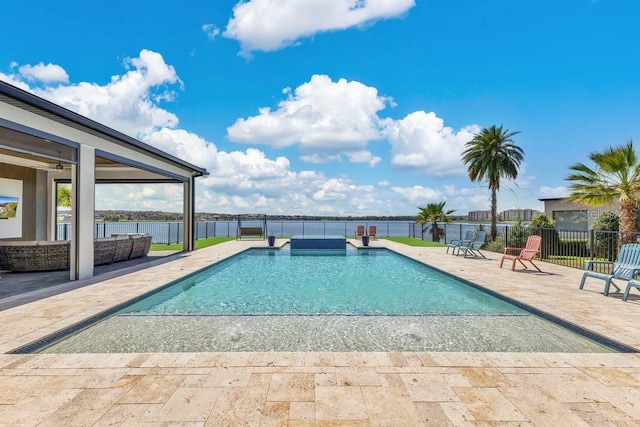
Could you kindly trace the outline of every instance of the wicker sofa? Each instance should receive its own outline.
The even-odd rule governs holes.
[[[70,241],[0,241],[0,270],[7,270],[15,272],[69,270]],[[126,236],[101,238],[94,241],[94,265],[103,265],[145,256],[149,253],[152,237],[146,233]]]

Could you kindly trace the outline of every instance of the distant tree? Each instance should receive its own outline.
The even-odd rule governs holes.
[[[616,260],[617,254],[617,244],[618,238],[615,232],[619,231],[620,227],[620,221],[618,215],[613,212],[604,212],[594,220],[592,227],[593,233],[593,255],[599,257],[604,257],[612,261]]]
[[[71,207],[72,194],[70,185],[66,184],[59,184],[57,187],[57,206],[62,207]]]
[[[530,221],[529,226],[529,228],[554,228],[555,226],[555,221],[548,218],[546,214],[542,213],[541,213],[537,215]]]
[[[609,203],[618,202],[620,225],[619,226],[618,247],[626,243],[635,243],[637,230],[637,204],[640,191],[640,165],[637,154],[633,147],[633,143],[630,139],[627,144],[616,147],[609,147],[600,152],[593,152],[589,154],[589,159],[594,163],[595,169],[580,162],[570,166],[571,173],[566,179],[570,184],[571,195],[567,199],[581,203],[591,207],[599,207]]]
[[[440,203],[431,203],[424,207],[419,207],[420,211],[417,218],[416,222],[423,225],[422,229],[423,233],[430,225],[430,231],[434,242],[439,242],[441,237],[442,237],[446,231],[438,226],[438,222],[448,223],[452,222],[448,215],[452,214],[456,210],[450,210],[444,211],[445,202]]]
[[[518,169],[524,158],[524,151],[513,142],[512,137],[520,133],[519,131],[511,132],[507,129],[493,125],[489,128],[484,128],[478,133],[466,144],[466,148],[462,155],[462,160],[468,167],[469,178],[474,182],[481,182],[486,180],[491,193],[491,229],[490,234],[493,241],[497,238],[497,193],[500,188],[500,178],[506,178],[516,180],[518,173]]]
[[[547,217],[545,213],[540,213],[532,219],[528,226],[530,233],[542,236],[542,244],[540,257],[543,258],[556,254],[560,247],[561,243],[559,234],[555,227],[555,221]]]

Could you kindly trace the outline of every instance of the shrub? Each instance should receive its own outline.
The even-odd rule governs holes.
[[[617,246],[619,226],[619,216],[613,212],[604,212],[603,214],[597,217],[592,226],[593,234],[593,252],[592,256],[597,257],[602,257],[612,261],[616,259]]]
[[[550,219],[544,214],[538,214],[529,224],[529,228],[530,234],[540,235],[542,238],[542,242],[540,258],[547,258],[552,255],[558,255],[554,252],[560,248],[560,238],[559,234],[555,228],[555,221]]]

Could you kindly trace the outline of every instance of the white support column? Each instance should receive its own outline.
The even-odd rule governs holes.
[[[71,266],[70,276],[71,280],[80,280],[93,276],[94,260],[94,233],[95,211],[95,148],[81,144],[78,148],[78,163],[72,167],[72,215],[71,252],[70,256]]]
[[[183,237],[183,251],[193,251],[195,248],[195,220],[194,213],[195,215],[194,199],[195,201],[194,193],[195,195],[194,187],[195,179],[192,177],[189,181],[185,181],[183,185],[183,222],[184,226]]]

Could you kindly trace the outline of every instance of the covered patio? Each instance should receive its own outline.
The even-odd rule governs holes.
[[[178,184],[182,186],[183,200],[184,251],[194,251],[194,200],[195,178],[208,174],[206,170],[177,158],[140,141],[4,82],[0,82],[0,196],[14,204],[15,210],[0,218],[0,241],[53,241],[57,240],[56,229],[57,184],[71,183],[71,231],[69,253],[69,280],[79,280],[94,277],[95,199],[96,184]]]

